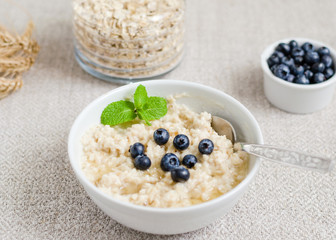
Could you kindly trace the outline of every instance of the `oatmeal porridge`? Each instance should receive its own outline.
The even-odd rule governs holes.
[[[201,203],[215,198],[228,192],[243,180],[247,174],[249,155],[242,151],[224,136],[220,136],[211,128],[211,115],[206,112],[198,113],[194,112],[185,105],[178,104],[174,98],[168,98],[168,112],[163,118],[151,122],[151,127],[137,120],[126,126],[110,126],[98,124],[90,128],[82,138],[83,152],[81,167],[85,175],[97,188],[119,200],[130,202],[139,205],[164,208],[173,207],[183,207]],[[161,159],[167,153],[174,153],[181,161],[186,154],[194,154],[197,158],[197,162],[194,167],[189,169],[190,177],[187,182],[173,182],[170,171],[164,172],[160,166]],[[132,157],[129,152],[130,146],[137,142],[142,143],[145,147],[145,154],[151,159],[151,165],[148,170],[142,171],[135,168]],[[167,130],[170,136],[168,142],[163,145],[158,145],[153,138],[153,132],[160,127]],[[173,144],[173,138],[180,133],[189,137],[190,144],[186,150],[177,150]],[[199,153],[198,145],[202,139],[210,139],[214,144],[214,150],[208,155]]]

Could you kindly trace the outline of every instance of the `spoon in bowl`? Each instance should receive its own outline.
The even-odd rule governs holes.
[[[299,167],[310,170],[314,170],[319,171],[324,173],[329,172],[334,168],[335,162],[330,159],[313,155],[275,146],[259,144],[240,143],[242,150],[252,155],[271,161],[289,165]],[[230,122],[224,119],[217,116],[212,116],[212,128],[220,135],[226,135],[227,139],[231,140],[233,144],[236,142],[236,133],[234,128]]]

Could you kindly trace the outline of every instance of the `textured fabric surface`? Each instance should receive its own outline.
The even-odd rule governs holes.
[[[119,86],[93,78],[84,72],[74,60],[71,24],[71,4],[69,0],[50,1],[36,0],[20,0],[21,4],[31,13],[36,24],[38,41],[42,48],[36,63],[30,71],[24,75],[24,84],[23,88],[0,102],[0,239],[197,239],[336,239],[336,171],[326,175],[287,167],[264,161],[256,178],[249,190],[232,210],[209,226],[194,232],[172,236],[157,236],[138,232],[122,226],[103,213],[90,199],[75,177],[67,155],[67,137],[74,119],[87,104],[102,94]],[[259,61],[261,53],[265,46],[278,39],[295,36],[312,38],[327,43],[336,49],[336,19],[335,15],[336,1],[282,0],[210,0],[187,1],[187,28],[186,55],[179,67],[162,78],[178,79],[206,84],[226,92],[240,101],[253,113],[260,124],[266,143],[283,146],[336,158],[336,95],[328,107],[316,113],[304,115],[289,114],[270,105],[263,94],[262,75]],[[14,21],[23,21],[24,15],[16,15]],[[3,9],[8,16],[12,14],[11,9]]]

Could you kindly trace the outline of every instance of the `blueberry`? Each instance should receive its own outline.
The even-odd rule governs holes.
[[[324,74],[319,72],[317,73],[315,73],[312,79],[312,83],[320,83],[326,80],[326,78]]]
[[[175,154],[171,153],[167,153],[162,157],[160,165],[162,170],[165,171],[169,171],[179,166],[180,164],[178,157]]]
[[[313,51],[310,51],[306,53],[304,57],[304,59],[306,63],[311,65],[320,61],[320,58],[317,52]]]
[[[298,76],[296,75],[300,75],[304,73],[304,67],[300,65],[296,65],[298,64],[291,66],[290,69],[293,75]]]
[[[331,56],[327,55],[323,55],[325,56],[322,56],[321,60],[322,64],[323,62],[326,68],[330,68],[333,64],[333,60]]]
[[[197,159],[195,155],[189,154],[187,155],[186,155],[183,157],[182,164],[189,168],[195,167],[193,166],[197,163]]]
[[[274,54],[273,54],[267,59],[267,63],[269,67],[271,67],[276,64],[279,64],[280,62],[280,60],[278,56]]]
[[[303,49],[298,47],[294,48],[293,48],[291,52],[291,56],[294,57],[303,57],[305,53]]]
[[[139,155],[135,158],[134,163],[134,165],[136,169],[142,170],[146,170],[150,168],[151,164],[151,160],[145,155]]]
[[[177,167],[179,168],[172,169],[171,172],[171,177],[174,182],[185,182],[190,178],[190,174],[188,170],[189,169],[187,169],[183,167]]]
[[[160,128],[156,130],[153,135],[154,141],[159,145],[163,145],[168,142],[169,138],[169,134],[167,130],[162,128]]]
[[[289,45],[289,44],[284,43],[280,43],[276,48],[276,50],[281,52],[285,55],[288,55],[289,54],[291,49]]]
[[[294,65],[294,59],[289,56],[286,56],[280,59],[280,63],[284,64],[288,66],[290,66]]]
[[[311,43],[307,42],[305,42],[301,47],[305,52],[314,51],[314,47]]]
[[[327,68],[324,73],[326,78],[327,79],[331,78],[334,74],[334,70],[331,68]]]
[[[298,48],[298,42],[294,40],[291,40],[289,43],[289,45],[291,48],[292,49],[296,48],[297,46]]]
[[[295,63],[299,64],[303,63],[303,57],[299,56],[297,57],[295,57],[293,58]]]
[[[278,65],[274,71],[275,76],[276,76],[282,79],[286,80],[289,74],[290,74],[290,70],[288,66],[284,64],[279,64],[281,65]]]
[[[320,47],[317,51],[320,56],[326,55],[330,55],[330,50],[326,47],[322,46],[324,47]]]
[[[291,82],[293,82],[295,78],[295,76],[291,74],[289,74],[286,80],[286,81]]]
[[[307,79],[305,75],[298,75],[300,76],[296,76],[295,80],[294,78],[294,83],[301,84],[308,84],[310,83],[308,79]]]
[[[139,155],[143,155],[144,153],[144,145],[138,142],[134,144],[130,146],[130,147],[129,151],[132,157],[132,158],[136,158]]]
[[[277,55],[275,56],[279,57],[279,59],[285,56],[284,53],[283,53],[279,51],[273,51],[275,52],[271,55]]]
[[[325,67],[324,63],[318,62],[320,63],[316,63],[312,65],[311,69],[314,73],[321,72],[321,73],[324,72],[325,68]]]
[[[314,75],[312,71],[308,70],[306,70],[305,69],[304,74],[309,81],[313,76]]]
[[[305,63],[301,66],[303,66],[305,70],[310,70],[311,68],[311,66],[309,64]]]
[[[273,65],[270,69],[273,74],[275,73],[275,69],[279,66],[277,65]]]
[[[173,141],[173,145],[174,145],[176,149],[180,150],[184,150],[188,148],[189,144],[189,139],[186,135],[182,134],[178,134],[178,136],[177,134]]]
[[[212,141],[209,139],[204,139],[202,140],[201,140],[198,146],[199,151],[200,153],[208,155],[211,154],[214,149],[214,145]]]

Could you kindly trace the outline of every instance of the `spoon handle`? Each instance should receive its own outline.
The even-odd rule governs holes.
[[[316,170],[325,173],[332,170],[335,164],[335,162],[330,159],[316,156],[314,156],[296,151],[286,149],[268,145],[250,144],[241,143],[243,150],[250,154],[269,160],[276,162],[290,165],[312,170]]]

